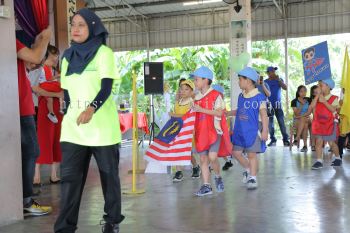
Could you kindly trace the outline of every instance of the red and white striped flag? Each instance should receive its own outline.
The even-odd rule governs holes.
[[[184,116],[180,118],[176,118],[172,117],[165,125],[157,136],[147,150],[145,154],[145,159],[151,162],[158,162],[164,165],[170,166],[177,165],[190,165],[191,163],[192,140],[194,136],[193,134],[195,121],[195,112],[189,110]]]

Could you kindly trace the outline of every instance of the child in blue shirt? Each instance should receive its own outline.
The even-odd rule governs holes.
[[[231,115],[236,115],[232,138],[233,150],[233,155],[245,169],[243,173],[243,182],[247,184],[247,189],[256,189],[258,185],[256,175],[257,177],[258,165],[257,153],[262,153],[266,150],[266,145],[265,143],[268,138],[268,119],[266,109],[266,96],[259,92],[255,85],[259,77],[258,73],[252,67],[246,67],[238,73],[239,81],[239,85],[243,92],[239,95],[237,109],[231,112]],[[248,159],[241,155],[244,150],[248,154]]]

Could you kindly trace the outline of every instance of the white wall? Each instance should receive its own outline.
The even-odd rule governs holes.
[[[11,19],[0,18],[0,29],[1,33],[0,42],[0,98],[1,102],[0,121],[0,204],[0,225],[7,224],[23,218],[22,199],[21,157],[20,150],[20,136],[19,115],[18,88],[17,69],[15,43],[15,29],[13,5],[13,0],[5,0],[5,5],[11,7]]]

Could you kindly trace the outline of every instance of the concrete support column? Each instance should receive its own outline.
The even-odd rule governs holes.
[[[229,24],[230,30],[230,53],[231,57],[239,56],[242,52],[247,52],[251,54],[251,0],[240,0],[239,3],[242,7],[238,13],[234,8],[235,4],[229,5],[230,25]],[[238,84],[238,78],[236,73],[232,70],[230,71],[231,83],[231,109],[236,109],[238,96],[241,91]]]
[[[20,130],[19,113],[18,81],[17,72],[15,33],[14,5],[13,0],[5,0],[4,5],[10,8],[10,18],[0,18],[1,37],[0,50],[0,79],[1,83],[0,88],[0,96],[2,103],[2,108],[0,112],[0,162],[0,201],[1,205],[0,210],[0,225],[5,225],[23,219],[23,195],[22,191],[21,160]]]

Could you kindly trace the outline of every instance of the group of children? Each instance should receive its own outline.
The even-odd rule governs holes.
[[[228,169],[232,164],[226,157],[233,156],[241,165],[244,169],[242,181],[246,184],[248,190],[256,189],[258,185],[257,179],[258,167],[258,161],[257,154],[265,152],[268,133],[267,99],[265,95],[258,90],[257,85],[260,80],[259,74],[252,67],[247,67],[237,73],[239,86],[242,91],[238,98],[237,110],[226,111],[223,95],[223,88],[212,83],[214,78],[213,73],[209,68],[202,66],[193,72],[188,79],[181,80],[179,93],[176,99],[174,113],[169,113],[173,117],[180,117],[191,110],[196,112],[196,121],[194,129],[194,136],[192,154],[192,178],[199,178],[202,173],[203,184],[194,195],[201,196],[212,194],[213,190],[210,180],[210,168],[215,174],[215,185],[217,192],[223,192],[225,187],[220,172],[218,157],[226,158],[224,169]],[[312,131],[315,142],[315,146],[317,161],[313,164],[312,169],[319,169],[323,167],[322,150],[324,143],[328,142],[334,154],[331,166],[341,166],[342,162],[336,141],[338,134],[338,118],[336,113],[339,108],[338,98],[330,93],[335,84],[331,78],[320,82],[312,90],[314,94],[312,100],[306,98],[306,87],[302,86],[298,88],[296,99],[292,104],[296,120],[298,121],[296,138],[298,142],[302,136],[304,143],[303,151],[307,151],[305,131],[308,126],[309,116],[313,112]],[[178,182],[183,180],[182,167],[176,167],[176,171],[173,181]],[[229,132],[225,119],[230,116],[235,116],[234,128]],[[200,166],[196,163],[195,154],[200,155]]]
[[[203,180],[203,184],[195,194],[198,196],[205,196],[213,193],[213,191],[210,180],[212,168],[215,175],[215,185],[217,192],[224,192],[224,186],[223,180],[220,174],[220,164],[218,160],[219,157],[225,158],[226,162],[222,170],[227,170],[233,164],[227,157],[233,155],[241,164],[246,169],[243,173],[244,179],[248,189],[253,189],[257,188],[257,181],[256,176],[258,169],[258,164],[256,153],[264,152],[268,133],[268,121],[266,111],[266,98],[254,87],[259,77],[258,73],[254,69],[247,67],[239,73],[239,85],[243,92],[239,97],[237,110],[227,112],[224,100],[224,91],[222,87],[218,85],[212,84],[214,77],[213,73],[209,68],[202,66],[192,73],[190,79],[184,80],[180,83],[180,88],[179,95],[176,99],[174,113],[169,114],[173,117],[180,117],[190,110],[196,111],[196,121],[195,125],[192,155],[192,178],[199,178],[201,172]],[[228,129],[226,118],[228,116],[236,116],[236,120],[233,129],[233,137],[230,138],[230,133]],[[176,167],[177,169],[173,181],[178,182],[183,180],[183,175],[181,167]],[[195,153],[200,156],[200,167],[197,163],[194,157]],[[248,154],[248,159],[241,155],[244,152]]]
[[[307,136],[309,129],[311,129],[312,147],[312,151],[316,151],[316,161],[311,168],[315,170],[323,168],[323,148],[327,142],[333,155],[331,166],[341,166],[342,162],[341,157],[343,150],[345,140],[342,140],[348,132],[341,132],[339,127],[339,120],[340,102],[337,96],[331,94],[331,90],[336,86],[333,80],[329,78],[321,81],[316,85],[311,88],[311,97],[307,99],[306,94],[307,90],[305,86],[302,85],[297,88],[296,98],[292,101],[292,105],[294,113],[297,131],[295,144],[299,145],[299,141],[301,136],[303,137],[304,145],[301,151],[306,153],[307,149]],[[346,120],[341,120],[340,125],[346,123]],[[312,121],[310,116],[312,113]]]

